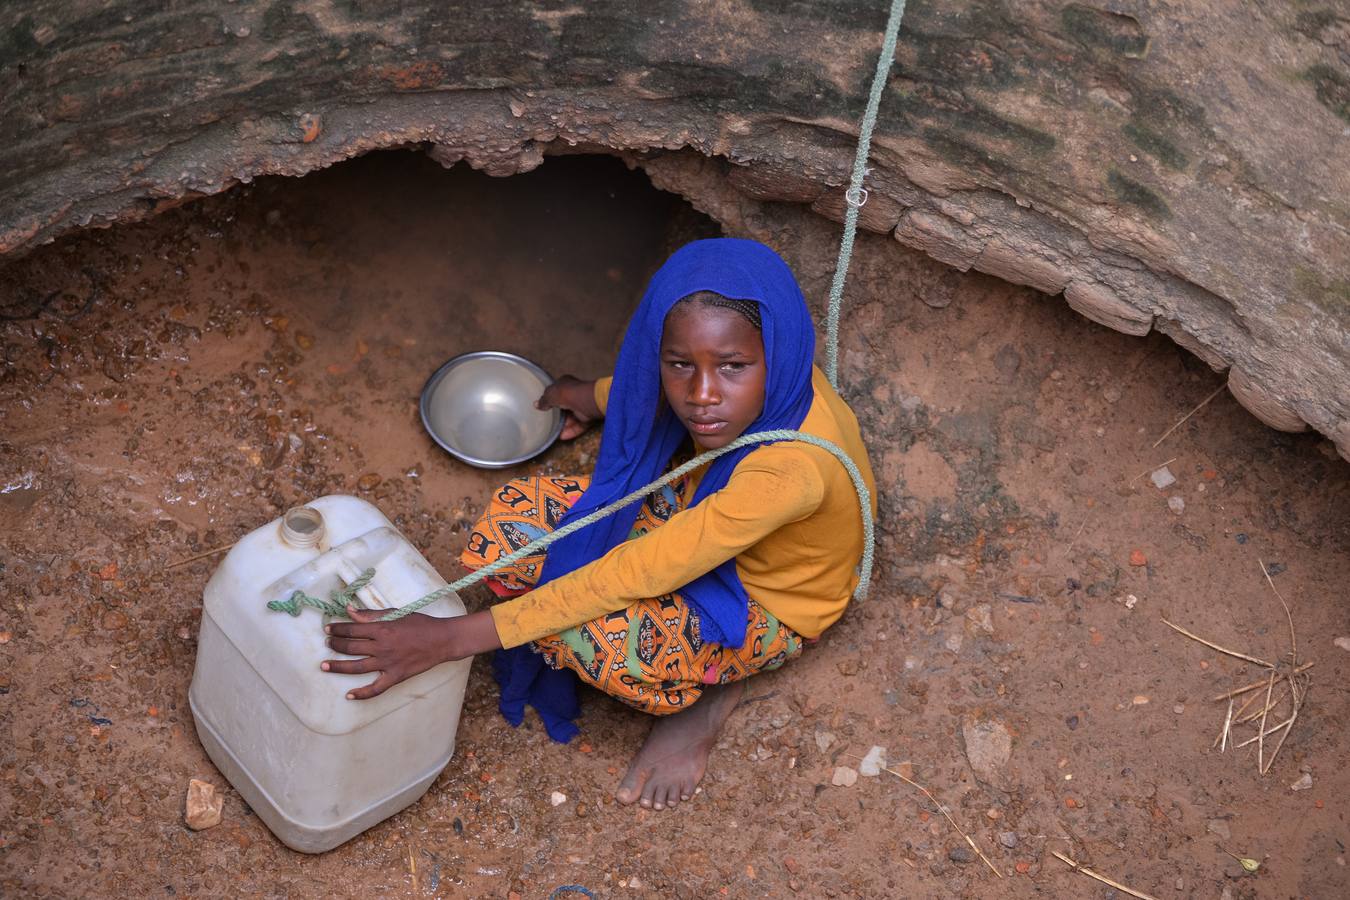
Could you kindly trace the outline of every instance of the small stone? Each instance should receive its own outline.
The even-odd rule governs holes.
[[[836,737],[833,733],[826,731],[817,731],[814,736],[816,745],[821,753],[827,752],[829,748],[835,741]]]
[[[362,491],[371,491],[381,483],[381,476],[375,473],[368,473],[363,475],[358,479],[357,486]]]
[[[295,340],[298,347],[303,350],[308,350],[312,348],[315,342],[313,337],[303,332],[297,332],[295,336]]]
[[[553,791],[550,796],[550,804],[554,807],[558,807],[567,801],[567,797],[564,793],[557,791]]]
[[[1231,839],[1231,830],[1227,820],[1217,818],[1208,820],[1206,824],[1206,830],[1225,840]]]
[[[1141,567],[1147,565],[1147,557],[1140,549],[1135,549],[1130,552],[1129,561],[1130,566]]]
[[[966,846],[956,846],[948,851],[948,859],[955,863],[962,864],[970,864],[974,859],[974,855]]]
[[[1074,714],[1066,717],[1065,722],[1066,726],[1071,730],[1075,730],[1079,725],[1080,720],[1078,715]]]
[[[966,612],[965,617],[967,630],[973,635],[981,633],[992,635],[994,631],[991,606],[987,604],[978,604]]]
[[[1336,647],[1345,651],[1350,652],[1350,636],[1341,636],[1334,639],[1333,643]]]
[[[1185,502],[1182,496],[1177,495],[1169,498],[1167,502],[1170,511],[1177,515],[1181,515],[1185,509]]]
[[[1303,791],[1311,789],[1313,785],[1313,780],[1310,773],[1305,772],[1293,783],[1289,786],[1291,791]]]
[[[944,644],[947,650],[953,653],[959,654],[963,644],[963,635],[958,631],[951,634],[945,639]]]
[[[1133,610],[1138,602],[1138,596],[1129,593],[1124,600],[1124,604],[1127,610]]]
[[[1185,885],[1183,877],[1177,877],[1174,884],[1175,890],[1180,891],[1184,891]]]
[[[884,747],[878,746],[872,746],[860,763],[858,773],[864,777],[877,777],[881,774],[881,770],[886,766],[886,751]]]
[[[1175,704],[1173,707],[1173,712],[1178,715],[1184,714],[1185,708],[1183,704]]]
[[[1122,391],[1116,385],[1108,385],[1103,391],[1103,395],[1107,402],[1113,404],[1117,403],[1122,397]]]
[[[581,818],[586,818],[589,814],[589,809],[584,802],[577,802],[574,812],[576,817]]]
[[[895,766],[891,768],[901,776],[906,779],[912,780],[914,775],[913,769],[913,765],[911,761],[906,760],[899,763]]]
[[[801,866],[799,862],[794,858],[790,856],[785,856],[782,861],[785,868],[793,875],[800,874]]]
[[[1013,849],[1018,846],[1018,837],[1016,833],[1011,831],[1000,832],[998,837],[1001,844],[1006,848]]]
[[[105,630],[112,631],[116,631],[126,627],[129,623],[128,617],[122,612],[118,610],[109,610],[102,615],[101,622],[102,626]]]
[[[1005,726],[997,720],[987,719],[978,721],[970,720],[963,723],[962,730],[967,758],[977,777],[988,783],[1001,783],[1004,779],[1003,768],[1010,759],[1012,747],[1012,736]]]
[[[211,783],[194,778],[190,780],[185,801],[185,823],[191,830],[198,831],[213,827],[221,822],[224,796]]]
[[[1132,699],[1132,704],[1138,706],[1145,705],[1150,702],[1150,698],[1145,695],[1135,695]]]
[[[1244,545],[1248,542],[1249,538],[1247,534],[1239,532],[1240,533],[1235,534],[1235,538],[1236,542],[1240,545]]]
[[[851,787],[856,783],[859,776],[857,771],[849,767],[839,766],[834,771],[831,783],[835,786]]]
[[[958,611],[961,605],[961,599],[958,593],[952,586],[948,585],[943,587],[939,592],[937,599],[937,605],[954,613]]]
[[[985,811],[986,817],[992,821],[997,821],[1001,819],[1003,814],[1000,810],[995,807],[991,807]]]
[[[1150,475],[1150,479],[1157,489],[1162,490],[1167,488],[1176,483],[1176,478],[1167,466],[1163,466],[1153,471]]]

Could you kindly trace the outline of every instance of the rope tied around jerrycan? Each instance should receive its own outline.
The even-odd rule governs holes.
[[[845,466],[857,492],[864,529],[864,545],[855,597],[865,599],[870,583],[874,559],[874,525],[870,493],[856,464],[840,447],[822,438],[796,430],[771,430],[741,436],[724,447],[702,453],[658,479],[620,499],[525,546],[409,604],[389,611],[380,621],[392,621],[411,614],[448,595],[468,587],[520,559],[543,550],[556,541],[610,515],[729,452],[749,445],[781,441],[801,441],[827,450]],[[838,387],[838,342],[843,290],[852,256],[860,208],[867,202],[868,192],[863,186],[870,145],[888,72],[892,65],[907,0],[891,0],[888,18],[859,133],[849,188],[845,191],[846,209],[841,244],[828,301],[826,349],[826,373],[832,386]],[[362,605],[355,594],[372,580],[376,570],[367,567],[348,587],[332,592],[327,602],[296,589],[287,600],[270,601],[267,608],[297,616],[305,606],[312,607],[332,617],[345,617],[348,604]]]
[[[783,441],[800,441],[823,449],[835,456],[848,472],[858,497],[864,532],[864,545],[855,597],[865,598],[870,584],[874,558],[874,523],[870,492],[857,465],[844,450],[824,438],[796,430],[770,430],[740,436],[723,447],[705,452],[675,468],[661,477],[602,508],[541,537],[463,577],[404,606],[391,610],[381,617],[381,621],[394,621],[418,611],[450,594],[459,592],[520,559],[542,551],[556,541],[611,515],[725,454],[749,445]],[[268,601],[268,609],[297,616],[307,606],[333,617],[346,617],[348,604],[359,603],[356,595],[375,575],[374,568],[367,568],[344,589],[333,591],[326,601],[296,589],[287,599]]]

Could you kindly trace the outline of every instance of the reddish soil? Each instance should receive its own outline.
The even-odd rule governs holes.
[[[1350,470],[1319,437],[1269,431],[1222,393],[1155,450],[1149,445],[1221,383],[1219,376],[1160,336],[1135,339],[1092,325],[1057,300],[977,274],[958,274],[880,237],[863,236],[848,291],[843,381],[868,434],[883,495],[878,583],[801,661],[754,682],[751,701],[734,714],[698,799],[666,814],[620,807],[608,798],[648,723],[600,695],[587,695],[579,740],[553,745],[533,717],[515,731],[499,718],[485,659],[475,664],[455,758],[421,801],[340,848],[313,858],[282,847],[217,774],[197,742],[186,703],[203,587],[215,560],[170,565],[224,544],[315,495],[349,491],[375,501],[446,575],[489,488],[513,473],[475,471],[451,461],[422,433],[415,402],[424,378],[449,355],[487,347],[521,352],[554,372],[603,375],[645,279],[669,250],[712,226],[611,159],[554,159],[533,174],[498,181],[409,154],[379,154],[295,181],[272,179],[128,227],[79,235],[0,269],[0,666],[0,894],[7,896],[547,896],[556,886],[579,882],[601,896],[1112,896],[1050,855],[1057,849],[1142,892],[1164,897],[1337,897],[1349,892],[1348,653],[1332,640],[1350,634]],[[1162,616],[1225,646],[1274,660],[1288,650],[1288,624],[1258,560],[1291,606],[1300,660],[1315,661],[1307,703],[1267,777],[1258,776],[1255,748],[1211,750],[1226,707],[1209,698],[1263,673],[1170,631]],[[785,253],[814,303],[826,294],[838,227],[790,206],[765,205],[751,233]],[[831,785],[874,744],[936,795],[1005,877],[998,882],[921,794],[890,775]],[[194,775],[226,789],[224,824],[200,833],[183,826],[182,799]],[[584,472],[597,444],[593,433],[521,467]],[[1011,736],[1011,756],[972,769],[979,727]],[[1177,484],[1159,491],[1146,474],[1167,460]],[[1224,851],[1262,860],[1249,876]]]

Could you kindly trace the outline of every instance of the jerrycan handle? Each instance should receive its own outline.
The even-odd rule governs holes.
[[[280,600],[288,598],[297,590],[313,593],[317,582],[328,577],[336,577],[350,585],[364,569],[375,567],[399,547],[400,537],[395,530],[387,526],[382,526],[330,549],[281,577],[266,588],[264,596]],[[385,609],[392,607],[389,602],[372,583],[356,594],[368,608]]]

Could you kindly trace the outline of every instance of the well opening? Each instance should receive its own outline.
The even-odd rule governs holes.
[[[611,364],[625,321],[646,280],[670,251],[687,240],[721,233],[716,223],[610,155],[565,156],[511,179],[493,178],[462,164],[446,169],[419,151],[379,151],[298,179],[272,177],[172,210],[146,222],[71,235],[7,266],[0,274],[6,286],[6,392],[27,414],[21,437],[59,428],[68,451],[97,444],[97,464],[171,473],[169,488],[148,487],[132,510],[205,530],[250,506],[258,516],[345,484],[329,466],[398,471],[372,492],[384,498],[432,461],[453,474],[437,496],[458,499],[484,490],[483,474],[447,464],[422,431],[414,409],[422,382],[441,362],[460,353],[487,348],[519,353],[556,374],[600,375]]]

